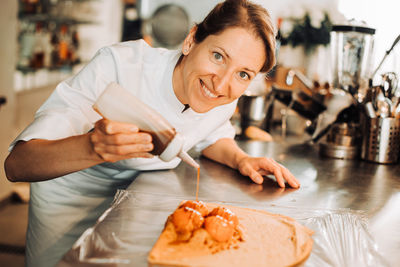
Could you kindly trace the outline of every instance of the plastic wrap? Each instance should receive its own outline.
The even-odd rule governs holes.
[[[101,216],[93,227],[86,230],[60,262],[58,266],[98,265],[103,266],[147,266],[147,256],[162,231],[168,215],[172,213],[183,199],[173,196],[121,190],[116,195],[111,207]],[[314,242],[311,254],[303,266],[388,266],[384,259],[379,253],[377,246],[368,231],[367,220],[362,212],[349,210],[328,210],[308,209],[296,207],[286,207],[274,205],[257,205],[257,203],[231,202],[224,202],[202,199],[203,201],[263,210],[292,217],[304,225],[315,231],[313,238]]]

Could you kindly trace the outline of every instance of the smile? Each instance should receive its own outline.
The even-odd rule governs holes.
[[[205,95],[211,98],[217,98],[218,96],[212,93],[200,79],[200,82],[204,93]]]

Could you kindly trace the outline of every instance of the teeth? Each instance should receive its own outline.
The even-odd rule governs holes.
[[[202,85],[202,87],[206,95],[211,98],[215,98],[218,96],[214,94],[210,91],[209,91],[205,85],[206,84],[201,83]]]

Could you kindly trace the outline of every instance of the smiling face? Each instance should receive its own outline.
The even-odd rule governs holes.
[[[229,28],[217,35],[210,35],[203,41],[199,43],[195,43],[193,37],[196,29],[193,28],[182,46],[183,57],[179,64],[175,68],[173,76],[173,85],[175,94],[182,104],[189,104],[192,109],[200,114],[208,111],[215,107],[230,103],[242,95],[252,80],[262,67],[266,59],[264,42],[252,32],[245,28],[236,27],[234,28]]]

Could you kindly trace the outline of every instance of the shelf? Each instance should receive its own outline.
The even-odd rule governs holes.
[[[54,16],[46,14],[38,14],[30,15],[20,14],[19,16],[19,20],[24,21],[33,22],[54,22],[58,24],[70,24],[68,25],[77,24],[95,24],[98,22],[86,20],[78,20],[73,18],[67,17]]]
[[[34,90],[37,88],[45,87],[49,85],[57,84],[62,81],[74,75],[80,71],[88,62],[82,62],[74,65],[66,65],[61,67],[53,68],[41,68],[37,69],[26,67],[17,67],[14,76],[14,88],[16,93],[29,91]]]
[[[18,66],[17,65],[16,70],[20,71],[25,74],[42,70],[57,71],[71,71],[74,66],[82,63],[79,63],[81,62],[74,64],[70,65],[66,65],[54,67],[44,67],[40,68],[24,67]]]

